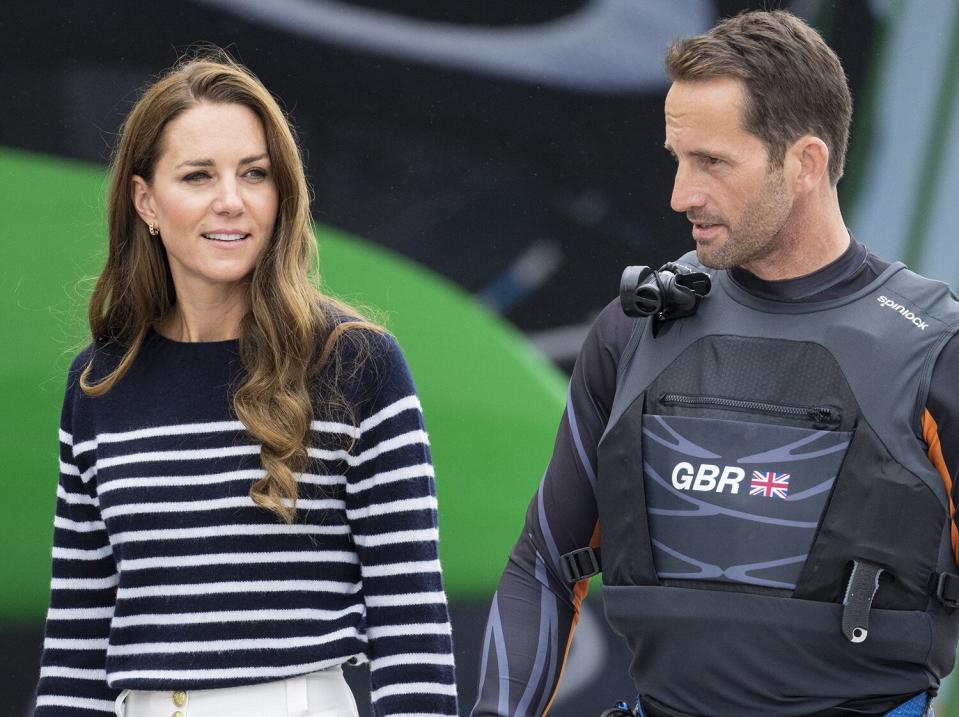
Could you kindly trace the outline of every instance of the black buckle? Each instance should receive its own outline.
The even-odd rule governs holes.
[[[950,609],[956,609],[959,605],[959,576],[948,573],[940,573],[938,576],[935,594],[942,604]]]
[[[585,547],[562,555],[560,562],[563,575],[567,582],[574,583],[601,573],[598,551],[590,547]]]

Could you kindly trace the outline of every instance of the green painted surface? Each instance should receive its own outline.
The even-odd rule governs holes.
[[[518,332],[477,305],[469,296],[430,272],[376,246],[326,230],[320,230],[321,265],[325,289],[346,300],[370,307],[400,339],[418,387],[433,448],[440,504],[441,548],[448,589],[452,598],[491,596],[510,548],[521,528],[525,507],[547,463],[565,396],[565,378],[547,361],[533,352]],[[7,546],[5,580],[0,583],[0,613],[7,619],[40,620],[46,607],[57,466],[57,427],[65,374],[74,352],[86,342],[85,302],[105,249],[104,209],[105,175],[101,169],[0,148],[0,267],[0,338],[5,349],[0,354],[2,456],[7,499],[0,504],[0,521]]]

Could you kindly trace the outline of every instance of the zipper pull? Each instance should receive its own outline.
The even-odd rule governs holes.
[[[824,407],[810,409],[808,413],[811,420],[818,424],[830,425],[834,423],[833,412],[830,408]]]

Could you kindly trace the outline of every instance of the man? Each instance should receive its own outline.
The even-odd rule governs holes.
[[[846,230],[837,199],[851,116],[851,98],[840,62],[815,31],[787,12],[747,12],[670,47],[665,64],[672,83],[665,102],[666,148],[677,160],[671,207],[690,218],[695,248],[678,266],[710,274],[713,287],[693,316],[628,319],[616,301],[603,311],[589,334],[572,375],[569,400],[551,460],[493,600],[482,658],[480,692],[473,717],[546,715],[556,690],[592,565],[593,548],[600,546],[606,616],[633,652],[629,669],[639,695],[636,713],[651,717],[834,717],[854,715],[922,716],[954,661],[959,623],[959,546],[953,486],[959,466],[959,407],[954,386],[959,385],[959,305],[946,287],[872,255]]]

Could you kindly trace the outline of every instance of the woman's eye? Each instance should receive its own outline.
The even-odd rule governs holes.
[[[184,177],[184,181],[194,183],[202,181],[209,178],[209,173],[201,171],[188,174]]]
[[[268,175],[267,170],[260,168],[252,168],[246,172],[246,177],[257,180],[265,179]]]

